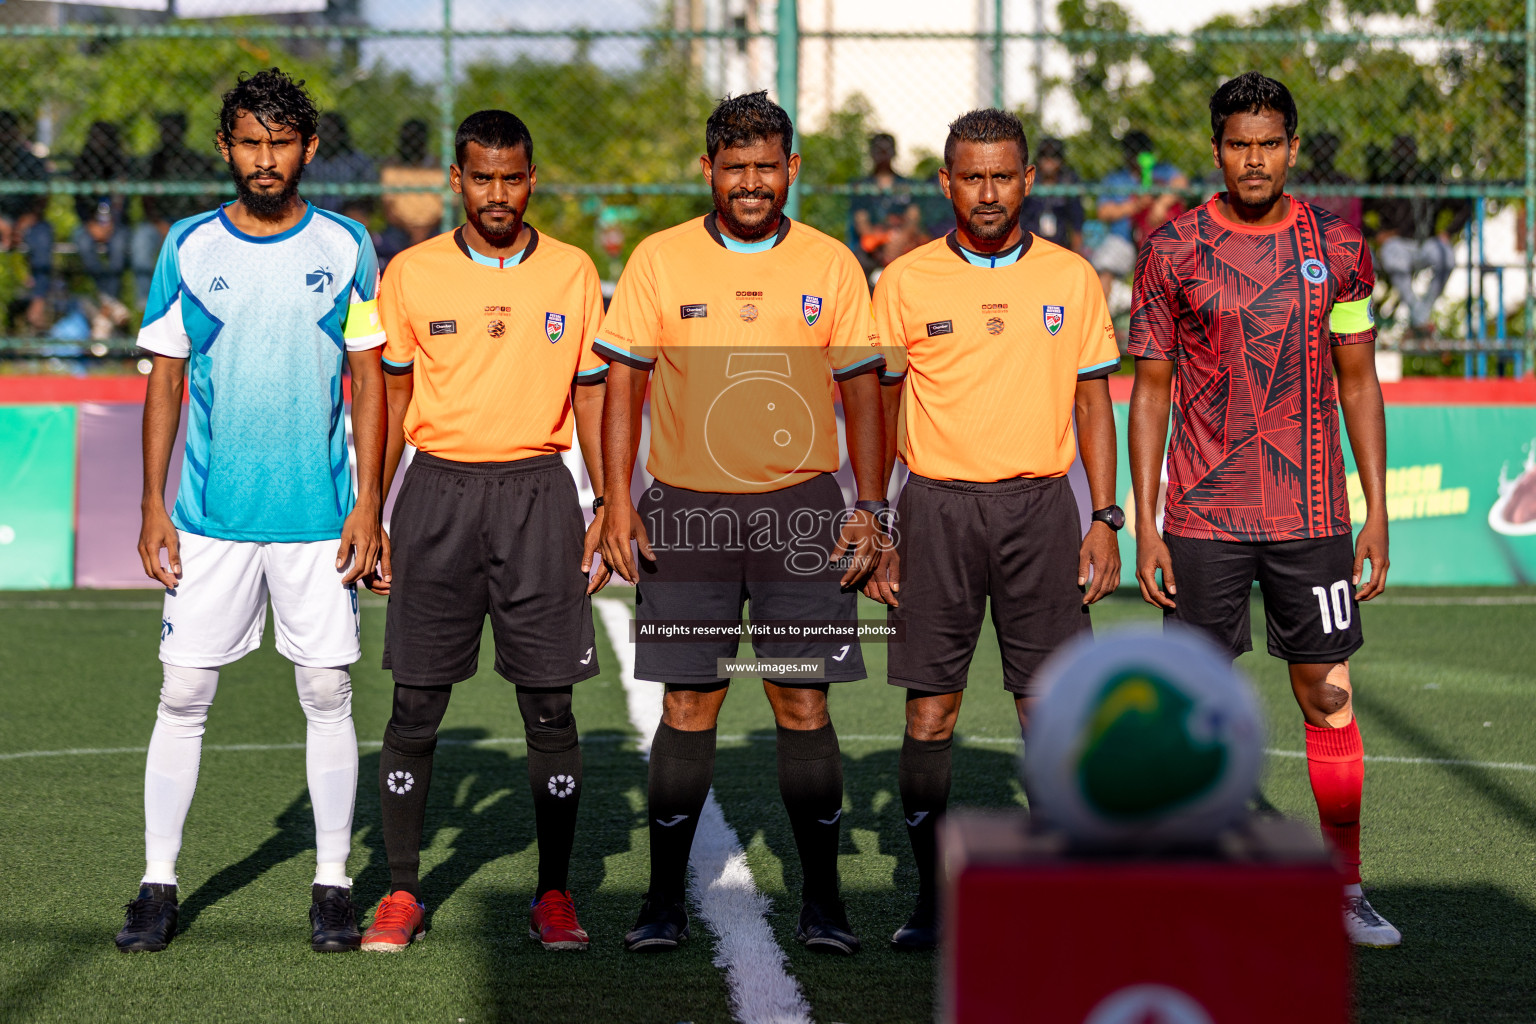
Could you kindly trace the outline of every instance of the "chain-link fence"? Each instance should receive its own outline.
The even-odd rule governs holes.
[[[384,258],[454,220],[458,211],[445,183],[454,126],[468,112],[493,105],[517,111],[534,134],[540,186],[530,218],[544,230],[587,248],[610,280],[640,237],[709,208],[697,165],[704,118],[717,96],[766,87],[795,114],[804,166],[796,200],[802,218],[849,242],[872,269],[953,222],[934,180],[948,120],[971,107],[1001,103],[1024,115],[1041,167],[1031,225],[1091,255],[1114,235],[1134,241],[1160,217],[1219,188],[1209,149],[1208,95],[1226,77],[1255,68],[1287,82],[1300,106],[1303,149],[1291,189],[1360,224],[1376,244],[1390,345],[1530,358],[1531,262],[1525,242],[1536,199],[1536,0],[1302,0],[1169,33],[1149,30],[1135,12],[1142,0],[993,0],[957,6],[859,0],[673,0],[654,10],[616,1],[565,6],[458,1],[394,4],[347,5],[347,15],[194,22],[126,13],[80,21],[60,4],[51,25],[4,24],[24,3],[0,6],[0,250],[0,350],[13,354],[125,353],[165,226],[234,193],[212,143],[219,97],[241,71],[276,65],[306,80],[323,112],[320,154],[303,176],[306,197],[369,223]],[[885,132],[895,156],[888,167],[871,165],[871,138]],[[1125,301],[1127,280],[1106,272],[1112,303]],[[1108,216],[1135,195],[1151,196],[1135,214]],[[511,24],[535,16],[568,20],[535,28]]]

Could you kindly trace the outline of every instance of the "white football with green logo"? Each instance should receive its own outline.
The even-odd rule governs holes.
[[[1041,669],[1026,739],[1023,767],[1033,815],[1080,846],[1154,849],[1206,843],[1243,818],[1260,776],[1264,730],[1258,703],[1249,683],[1209,641],[1189,630],[1174,627],[1166,631],[1139,629],[1118,631],[1100,639],[1085,636],[1061,648]]]

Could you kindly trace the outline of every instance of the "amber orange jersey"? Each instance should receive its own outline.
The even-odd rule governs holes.
[[[874,314],[889,361],[882,378],[889,384],[903,377],[898,453],[912,472],[935,479],[987,482],[1020,477],[1064,476],[1077,455],[1072,417],[1077,383],[1110,374],[1118,368],[1120,355],[1099,279],[1086,259],[1028,232],[1015,250],[986,256],[964,251],[952,232],[896,259],[881,275],[874,292]]]
[[[601,357],[651,372],[651,429],[647,471],[668,485],[697,491],[745,493],[775,491],[840,467],[833,396],[833,382],[880,369],[886,363],[870,312],[869,294],[861,268],[846,246],[809,226],[783,217],[778,234],[742,252],[743,245],[721,237],[712,214],[649,236],[638,245],[620,279],[595,349]]]
[[[405,421],[406,436],[419,450],[459,462],[507,462],[570,449],[573,430],[572,383],[601,383],[608,365],[592,348],[602,317],[602,295],[596,269],[585,252],[535,231],[517,262],[495,267],[473,257],[460,228],[407,249],[388,263],[381,285],[379,309],[387,339],[383,355],[386,372],[414,374],[414,391]]]

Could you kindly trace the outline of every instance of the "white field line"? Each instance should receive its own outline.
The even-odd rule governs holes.
[[[1517,762],[1495,762],[1471,760],[1381,755],[1366,755],[1364,760],[1371,763],[1421,765],[1459,766],[1493,770],[1536,772],[1536,765]],[[145,754],[148,747],[74,748],[0,753],[0,761],[43,758],[104,755]],[[249,752],[303,750],[305,745],[301,742],[270,744],[247,744],[203,745],[204,752]],[[489,747],[519,745],[527,741],[522,737],[497,737],[473,740],[442,739],[439,746]],[[1017,737],[966,736],[957,734],[956,740],[963,745],[1007,746],[1021,744]],[[903,738],[897,735],[839,734],[839,742],[898,744]],[[772,737],[728,734],[721,734],[716,738],[720,743],[770,742]],[[1308,755],[1303,751],[1269,748],[1264,752],[1270,756],[1303,759]],[[627,737],[604,736],[581,739],[582,744],[621,743],[632,741]],[[625,691],[633,709],[637,691],[643,699],[647,686]],[[359,748],[380,748],[381,742],[359,740]],[[649,737],[643,741],[642,750],[649,749]]]
[[[700,816],[690,858],[692,900],[699,916],[717,937],[714,965],[724,970],[733,1016],[744,1024],[811,1024],[811,1010],[798,983],[787,973],[785,953],[777,944],[765,918],[770,902],[756,887],[738,837],[725,819],[712,788]],[[621,601],[600,598],[594,601],[610,639],[625,691],[631,722],[639,735],[642,754],[648,757],[651,740],[662,716],[662,686],[635,680],[633,646],[627,642],[632,608]]]

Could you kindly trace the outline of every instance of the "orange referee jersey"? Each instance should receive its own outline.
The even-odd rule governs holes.
[[[419,449],[449,460],[464,462],[507,462],[570,449],[574,422],[570,391],[572,383],[600,383],[608,366],[591,348],[602,318],[602,297],[596,269],[585,252],[532,230],[520,261],[500,268],[473,259],[459,228],[409,248],[389,262],[380,285],[379,310],[387,338],[383,356],[386,372],[414,374],[414,391],[404,424],[406,436]]]
[[[988,482],[1021,477],[1064,476],[1076,456],[1073,416],[1076,383],[1110,374],[1118,368],[1120,355],[1099,278],[1086,259],[1027,232],[1018,253],[998,254],[995,266],[973,264],[951,233],[898,258],[885,269],[874,290],[874,313],[888,355],[887,382],[904,375],[898,453],[913,473],[934,479]]]
[[[885,362],[870,313],[869,294],[861,268],[846,246],[809,226],[783,218],[778,234],[750,253],[729,249],[711,214],[649,236],[638,245],[620,278],[595,349],[601,357],[651,372],[651,440],[646,469],[659,480],[676,487],[706,492],[755,493],[782,489],[840,467],[832,382],[879,370]]]

